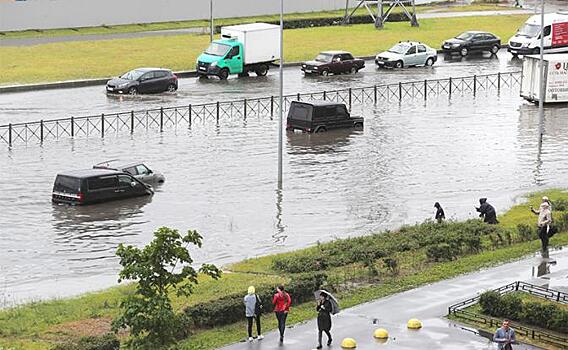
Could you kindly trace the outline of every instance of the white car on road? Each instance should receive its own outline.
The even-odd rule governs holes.
[[[437,60],[437,51],[423,43],[407,41],[408,42],[400,42],[388,50],[380,53],[376,55],[375,62],[379,68],[387,67],[394,68],[401,68],[411,66],[432,66]]]

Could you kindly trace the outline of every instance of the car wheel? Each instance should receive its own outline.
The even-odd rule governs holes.
[[[264,65],[260,65],[255,71],[255,74],[258,76],[266,76],[268,72],[268,66]]]
[[[319,127],[318,126],[315,130],[315,133],[321,133],[326,131],[326,128],[322,126]]]
[[[226,80],[228,78],[229,74],[229,70],[227,68],[223,68],[219,73],[218,77],[222,80]]]
[[[431,57],[427,59],[425,63],[425,66],[433,66],[434,62],[434,59]]]
[[[359,71],[358,70],[354,65],[353,67],[351,67],[350,72],[351,74],[355,74]]]
[[[500,49],[500,46],[496,44],[492,46],[490,52],[491,50],[491,53],[495,55],[496,54],[497,54]]]
[[[354,128],[363,128],[363,124],[361,123],[355,123],[354,126]]]
[[[174,84],[169,84],[167,88],[167,91],[171,93],[176,91],[177,89],[176,85]]]
[[[131,95],[137,95],[138,93],[138,89],[135,87],[130,87],[128,90],[128,94]]]
[[[533,54],[540,54],[540,48],[538,47],[534,49],[533,50]]]
[[[467,48],[465,47],[460,50],[460,55],[463,57],[467,56],[469,52]]]
[[[400,60],[396,62],[395,67],[398,68],[403,68],[404,65],[402,61],[401,62]]]
[[[322,69],[321,75],[323,76],[327,76],[329,75],[329,71],[328,69],[324,69],[323,71]]]

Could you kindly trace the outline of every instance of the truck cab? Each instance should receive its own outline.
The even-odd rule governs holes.
[[[251,24],[223,27],[221,30],[221,39],[212,41],[207,49],[198,57],[196,69],[198,76],[216,76],[223,80],[227,79],[230,74],[238,74],[245,77],[249,72],[253,72],[259,76],[265,76],[267,73],[271,64],[279,58],[279,44],[280,36],[279,27],[271,24],[261,23],[253,23]]]
[[[531,16],[508,42],[508,51],[514,56],[536,54],[540,53],[540,40],[541,32],[544,34],[544,53],[564,53],[568,52],[568,36],[565,34],[568,30],[568,13],[563,11],[545,14],[544,19],[544,28],[541,30],[541,15],[535,15]]]

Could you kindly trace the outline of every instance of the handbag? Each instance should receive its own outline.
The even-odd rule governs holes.
[[[255,294],[256,301],[255,306],[255,315],[260,315],[262,312],[263,306],[259,297]]]
[[[558,231],[558,230],[555,226],[549,225],[548,228],[548,236],[549,238],[555,235]]]

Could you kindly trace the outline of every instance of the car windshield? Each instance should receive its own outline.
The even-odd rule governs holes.
[[[128,80],[136,80],[142,76],[145,72],[146,71],[140,70],[132,70],[120,76],[120,78]]]
[[[529,24],[525,24],[518,30],[517,34],[531,38],[538,36],[540,32],[540,25]]]
[[[223,56],[229,51],[230,47],[229,45],[228,45],[212,42],[208,48],[205,51],[206,54],[216,56]]]
[[[460,39],[465,41],[470,39],[472,38],[474,34],[469,32],[465,32],[455,37],[458,39]]]
[[[398,54],[405,54],[408,50],[410,47],[410,45],[401,43],[399,43],[387,51],[390,52]]]
[[[322,62],[331,62],[333,55],[329,54],[320,53],[315,59],[315,61]]]

